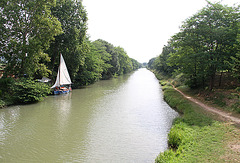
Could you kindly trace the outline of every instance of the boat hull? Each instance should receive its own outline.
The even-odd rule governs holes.
[[[54,95],[65,94],[69,93],[71,91],[69,90],[64,91],[66,90],[56,90],[52,93],[54,93]]]

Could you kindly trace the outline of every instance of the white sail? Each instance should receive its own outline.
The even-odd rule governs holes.
[[[60,87],[62,85],[68,85],[72,83],[67,69],[65,62],[61,53],[60,58],[60,65],[58,69],[58,73],[56,78],[56,82],[55,83],[51,88]]]

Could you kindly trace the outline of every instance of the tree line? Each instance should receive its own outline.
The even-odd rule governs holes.
[[[166,75],[170,76],[182,73],[186,80],[186,84],[192,88],[207,87],[211,90],[213,89],[217,74],[225,72],[230,72],[233,77],[240,79],[240,9],[239,11],[240,6],[236,6],[230,7],[226,5],[222,5],[221,3],[212,3],[208,2],[207,6],[203,8],[198,12],[189,18],[185,20],[180,28],[180,32],[177,33],[169,39],[168,44],[164,46],[161,54],[158,57],[150,59],[148,64],[149,68],[154,69]]]
[[[26,76],[32,79],[39,79],[43,77],[49,77],[54,81],[58,71],[60,52],[65,60],[70,76],[75,87],[91,84],[100,79],[108,79],[112,77],[130,72],[139,68],[141,64],[129,57],[124,49],[120,47],[116,47],[110,43],[101,39],[94,41],[90,41],[87,31],[87,20],[88,22],[87,12],[84,7],[81,0],[20,0],[2,0],[0,3],[1,22],[0,20],[0,63],[3,70],[3,76],[1,80],[10,76],[14,76],[18,78]],[[1,82],[6,84],[8,80]]]
[[[22,76],[26,74],[32,77],[37,78],[44,76],[56,76],[60,53],[62,53],[66,62],[71,77],[74,83],[79,83],[80,85],[89,84],[99,79],[105,78],[103,79],[109,78],[115,75],[119,75],[137,69],[140,65],[136,60],[129,58],[123,48],[119,47],[115,47],[111,44],[103,40],[98,40],[91,42],[86,34],[87,30],[87,11],[85,10],[81,0],[56,0],[32,1],[24,0],[20,1],[16,0],[4,0],[0,2],[1,24],[0,34],[1,58],[1,62],[5,64],[4,75],[15,75]]]

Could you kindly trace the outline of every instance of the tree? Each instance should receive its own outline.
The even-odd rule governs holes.
[[[5,0],[0,3],[1,22],[0,39],[0,48],[2,60],[7,64],[5,73],[21,75],[26,74],[32,76],[37,73],[44,75],[48,75],[50,72],[47,68],[46,64],[44,64],[45,61],[49,61],[49,57],[44,51],[49,47],[50,41],[54,39],[54,35],[55,36],[61,33],[61,25],[59,21],[55,17],[51,15],[51,11],[50,8],[55,5],[55,1],[53,0],[38,1],[34,0],[33,1],[25,0],[20,1],[18,0]]]
[[[231,58],[232,60],[228,62],[227,62],[229,66],[230,66],[233,73],[233,77],[238,78],[236,79],[240,80],[240,46],[238,43],[237,46],[236,44],[235,47],[237,50],[238,52],[234,55],[236,56],[231,56]],[[240,42],[240,38],[238,38],[238,42],[239,43]]]
[[[119,47],[117,47],[116,46],[115,51],[118,55],[120,67],[119,71],[116,73],[119,75],[125,74],[131,72],[133,70],[133,66],[131,60],[128,56],[126,52],[125,52],[123,48]]]
[[[159,56],[155,62],[155,68],[159,71],[160,71],[166,75],[171,75],[177,67],[176,66],[176,65],[171,66],[171,65],[168,60],[172,52],[173,53],[176,51],[173,49],[173,45],[170,41],[168,44],[169,45],[164,46],[162,52]]]
[[[104,48],[106,53],[101,53],[103,54],[110,54],[110,59],[107,57],[105,58],[106,64],[110,65],[112,66],[107,66],[108,68],[103,71],[102,76],[103,79],[108,79],[112,77],[119,72],[120,68],[119,57],[119,55],[116,50],[114,46],[106,41],[101,39],[97,39],[99,40],[95,40],[98,42],[99,46],[103,47]],[[108,55],[104,55],[106,56]]]
[[[75,81],[75,85],[77,82],[77,85],[88,85],[93,83],[98,80],[102,79],[102,76],[103,72],[109,71],[107,70],[112,67],[108,62],[111,60],[111,56],[110,54],[106,52],[106,47],[102,45],[102,43],[97,40],[93,42],[88,41],[89,49],[88,53],[86,53],[86,56],[84,64],[79,66],[79,71],[76,76]]]
[[[132,58],[130,58],[132,63],[133,70],[137,70],[137,69],[141,68],[141,64],[136,60]]]
[[[86,40],[87,20],[87,14],[82,4],[82,1],[78,0],[57,0],[56,6],[52,7],[51,10],[54,16],[58,18],[61,23],[63,31],[62,35],[55,36],[55,41],[51,43],[51,45],[48,51],[51,58],[51,64],[49,65],[54,72],[53,76],[57,75],[56,74],[59,63],[59,59],[60,53],[62,53],[69,71],[72,80],[74,81],[76,76],[79,71],[79,66],[84,65],[85,57],[89,50],[88,43],[84,40]]]
[[[151,58],[148,63],[147,66],[148,64],[148,68],[153,69],[155,69],[155,67],[154,63],[158,57],[153,57],[155,58]]]
[[[172,53],[172,57],[170,59],[171,63],[176,62],[180,66],[184,73],[188,74],[193,85],[193,86],[197,86],[200,79],[205,80],[205,78],[209,79],[209,89],[213,90],[216,72],[224,70],[229,69],[228,65],[224,63],[230,60],[232,56],[236,54],[236,50],[232,46],[237,43],[237,35],[239,32],[238,26],[239,18],[239,8],[235,7],[230,7],[224,6],[219,3],[211,4],[213,3],[208,2],[209,4],[199,12],[188,19],[184,23],[181,28],[181,32],[180,32],[173,37],[176,52]]]

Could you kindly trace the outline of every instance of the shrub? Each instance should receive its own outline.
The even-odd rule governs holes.
[[[44,84],[45,83],[36,82],[30,79],[29,79],[22,78],[17,81],[16,81],[14,85],[11,86],[11,90],[13,93],[13,98],[15,102],[20,103],[31,103],[35,102],[40,101],[50,93],[50,89],[48,85]]]
[[[182,145],[183,145],[189,142],[193,139],[192,137],[193,129],[190,128],[186,123],[180,122],[178,123],[176,123],[170,131],[168,135],[169,138],[168,143],[170,148],[176,150]]]
[[[183,134],[181,130],[179,129],[172,130],[174,129],[172,129],[169,134],[168,137],[169,137],[168,144],[170,148],[176,150],[182,142],[183,140]]]
[[[0,97],[2,97],[9,93],[9,91],[12,84],[13,86],[15,82],[13,78],[1,78],[0,81],[0,91],[1,89]]]
[[[4,101],[0,99],[0,108],[3,108],[5,106],[5,102]]]
[[[238,92],[240,92],[240,87],[236,87],[238,88],[234,89]]]
[[[176,162],[176,156],[175,152],[171,149],[164,152],[165,153],[160,153],[155,160],[155,163],[163,163],[170,162],[171,159],[171,162],[174,162],[174,159]]]
[[[236,112],[239,113],[240,113],[240,102],[236,102],[238,103],[233,103],[235,104],[231,105],[231,109]]]

